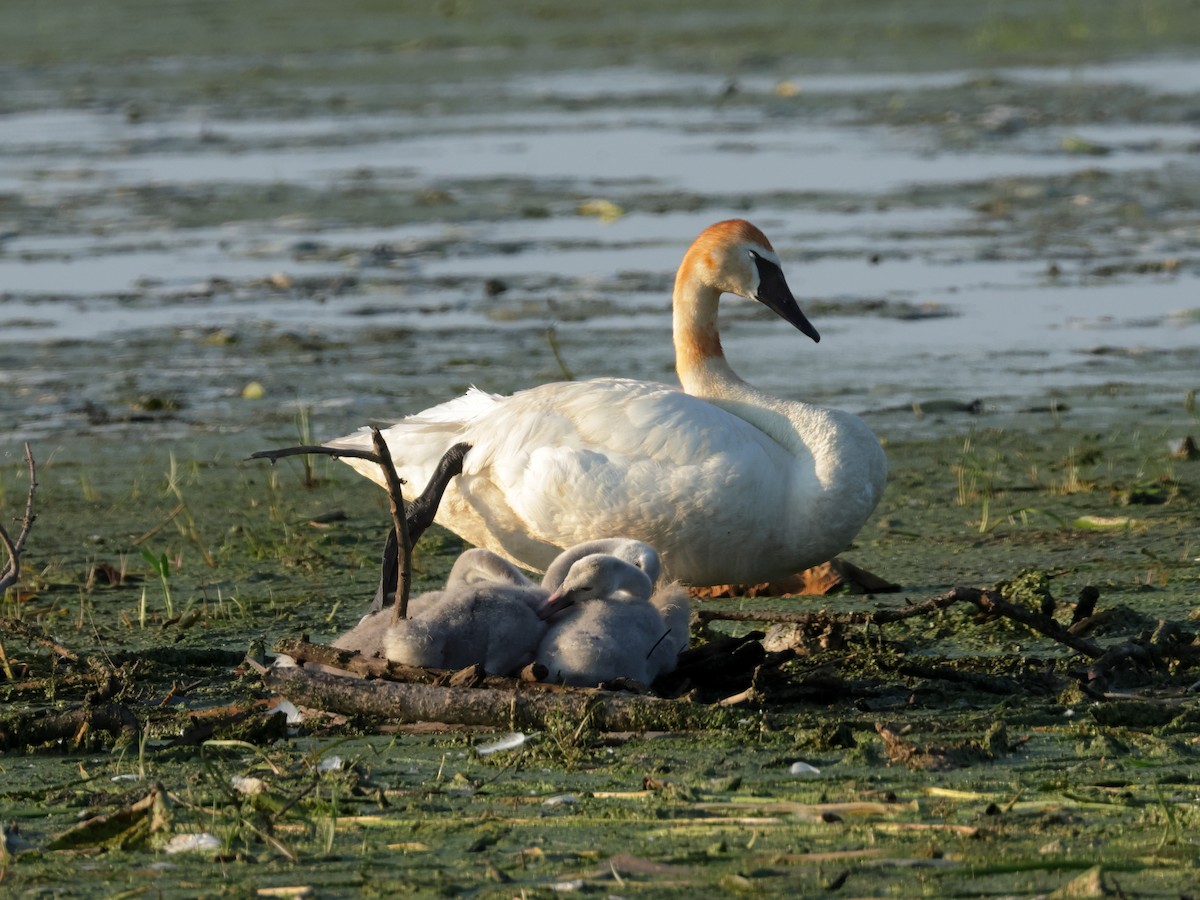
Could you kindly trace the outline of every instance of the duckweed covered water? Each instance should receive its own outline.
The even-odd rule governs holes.
[[[1196,26],[1190,4],[806,5],[741,11],[707,4],[603,17],[531,7],[440,4],[401,14],[353,5],[160,10],[115,0],[60,15],[40,4],[5,3],[0,28],[6,83],[0,125],[0,516],[20,520],[27,484],[20,442],[29,440],[39,464],[38,520],[2,615],[37,625],[74,652],[106,657],[122,677],[111,699],[139,712],[138,735],[80,734],[80,746],[7,751],[0,761],[0,820],[14,824],[2,884],[16,896],[121,894],[548,896],[572,889],[641,896],[756,892],[781,895],[1184,895],[1194,891],[1197,728],[1192,671],[1123,672],[1102,702],[1075,688],[1081,658],[1025,629],[960,607],[879,629],[850,630],[798,660],[736,726],[687,735],[601,735],[579,722],[553,723],[512,750],[478,757],[475,732],[384,734],[354,721],[321,736],[222,731],[202,746],[172,744],[209,710],[267,699],[239,657],[285,636],[327,637],[354,622],[371,598],[387,511],[382,494],[335,462],[251,464],[247,454],[416,410],[472,384],[500,392],[564,375],[671,378],[666,297],[680,252],[703,225],[736,213],[759,223],[781,251],[796,293],[825,338],[815,349],[744,305],[727,303],[724,344],[737,371],[768,389],[859,411],[886,442],[893,475],[883,503],[846,557],[905,588],[894,596],[720,601],[733,609],[855,610],[922,600],[957,584],[1051,592],[1061,621],[1085,586],[1099,590],[1100,643],[1153,631],[1162,618],[1190,628],[1198,597],[1200,462],[1173,457],[1171,443],[1199,432],[1197,299]],[[37,675],[0,682],[4,713],[67,711],[90,692],[43,649],[4,634],[7,660]],[[461,545],[438,529],[419,548],[417,589],[439,583]],[[219,843],[194,853],[167,853],[171,840],[203,831]],[[71,831],[98,814],[112,827]]]

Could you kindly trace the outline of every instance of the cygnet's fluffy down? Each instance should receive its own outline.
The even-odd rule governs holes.
[[[340,649],[359,653],[368,657],[382,654],[384,634],[392,619],[392,612],[390,608],[366,614],[355,626],[332,641],[331,646]]]
[[[515,566],[492,551],[480,548],[473,548],[463,551],[455,562],[448,576],[446,590],[455,590],[463,587],[484,584],[510,585],[523,588],[534,587],[534,583]]]
[[[540,589],[523,572],[493,552],[479,548],[466,550],[454,563],[444,589],[413,596],[408,603],[408,619],[393,626],[393,610],[389,607],[368,613],[355,626],[331,642],[333,647],[413,665],[441,668],[459,668],[478,663],[494,674],[515,671],[531,661],[548,625],[529,613],[542,613],[551,591],[558,589],[571,569],[584,557],[602,553],[642,570],[651,585],[657,580],[661,566],[656,551],[645,543],[624,537],[588,541],[563,551],[548,568]],[[658,609],[663,624],[650,655],[649,670],[659,674],[674,670],[679,653],[688,646],[690,609],[686,590],[675,582],[655,589],[649,601]],[[577,618],[580,610],[567,608],[586,599],[579,579],[594,570],[584,567],[575,572],[573,593],[561,595],[547,616],[555,622],[565,618]],[[628,570],[619,578],[609,571],[599,589],[645,594],[646,582]],[[583,618],[599,629],[615,614],[593,611]],[[578,656],[587,625],[578,623],[570,645]],[[649,674],[639,671],[633,674],[617,671],[608,678],[621,674],[642,680]],[[309,663],[313,667],[345,676],[345,671]],[[578,680],[569,683],[598,683]]]
[[[579,686],[593,686],[622,677],[650,685],[663,670],[668,653],[655,652],[667,628],[658,609],[650,603],[651,582],[643,570],[612,556],[596,554],[581,558],[571,567],[559,588],[550,596],[541,612],[543,618],[555,618],[537,650],[536,661],[547,667],[550,681]]]
[[[393,610],[388,607],[365,614],[356,625],[330,642],[331,647],[361,654],[367,657],[384,657],[384,637],[393,620]],[[409,602],[409,613],[413,614],[427,607],[440,598],[441,592],[431,592],[411,598]],[[363,677],[340,668],[309,661],[304,664],[305,667],[344,677]]]
[[[542,586],[551,591],[558,589],[572,566],[587,555],[605,554],[631,564],[645,572],[654,588],[649,600],[658,610],[665,624],[665,632],[652,654],[652,666],[657,665],[659,675],[676,670],[679,654],[689,646],[691,608],[687,589],[678,582],[657,585],[661,570],[660,558],[654,548],[644,542],[622,537],[589,541],[564,550],[548,568],[542,580]]]
[[[653,650],[651,660],[659,665],[659,675],[672,672],[677,668],[679,655],[690,645],[690,627],[691,611],[689,594],[686,587],[678,582],[672,582],[656,588],[650,599],[651,604],[657,609],[663,621],[665,632],[661,641]]]
[[[648,544],[634,539],[619,537],[587,541],[568,548],[559,554],[546,570],[541,583],[549,592],[557,590],[574,564],[586,556],[597,554],[609,555],[637,567],[645,572],[652,585],[657,582],[661,568],[660,558],[656,550]]]
[[[523,587],[493,582],[484,582],[443,591],[432,603],[418,603],[416,612],[387,630],[383,638],[384,655],[391,661],[422,667],[455,669],[481,663],[488,673],[504,675],[517,671],[532,661],[547,627],[537,613],[546,603],[549,594],[537,586]]]
[[[340,649],[359,653],[367,657],[384,655],[384,636],[393,619],[393,611],[390,607],[365,614],[356,625],[331,642],[331,646]],[[410,598],[407,609],[408,615],[412,616],[434,605],[440,600],[442,592],[436,591],[423,594]]]

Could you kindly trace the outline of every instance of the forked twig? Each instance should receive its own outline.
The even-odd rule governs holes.
[[[730,610],[699,608],[695,614],[702,623],[716,620],[792,624],[805,626],[850,625],[881,625],[928,614],[962,601],[973,601],[980,592],[976,589],[957,587],[936,597],[900,608],[882,607],[873,611],[863,611],[839,614],[823,612],[805,613],[770,611]]]
[[[370,430],[373,444],[385,477],[391,517],[398,537],[397,582],[397,601],[393,609],[392,624],[406,618],[412,572],[411,557],[412,543],[407,521],[402,493],[402,482],[395,469],[389,449],[379,429],[373,425]]]
[[[267,459],[273,463],[281,458],[298,455],[325,455],[337,458],[354,458],[363,459],[379,465],[384,474],[393,524],[397,534],[402,539],[398,541],[397,566],[397,601],[393,620],[406,617],[411,577],[411,548],[402,493],[403,481],[398,475],[385,440],[377,427],[371,426],[371,432],[374,451],[368,451],[349,448],[333,448],[320,445],[304,445],[276,450],[258,451],[251,454],[249,459]]]
[[[1094,642],[1075,634],[1048,615],[1005,600],[998,591],[984,590],[969,598],[980,610],[1015,621],[1093,660],[1099,659],[1106,651]]]
[[[35,462],[28,443],[26,441],[24,448],[29,474],[29,486],[21,530],[14,542],[1,522],[0,525],[0,542],[4,547],[9,559],[0,571],[0,593],[17,582],[20,571],[20,557],[36,516],[34,512],[34,498],[37,486]]]

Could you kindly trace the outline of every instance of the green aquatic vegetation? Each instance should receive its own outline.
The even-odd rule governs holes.
[[[961,507],[967,507],[977,502],[979,506],[978,532],[985,533],[995,526],[991,516],[991,506],[995,493],[995,485],[1004,457],[999,451],[990,447],[981,448],[977,446],[979,438],[973,428],[963,441],[959,461],[952,467],[956,477],[956,504]]]
[[[193,544],[200,553],[206,565],[212,568],[217,564],[199,530],[192,509],[183,492],[183,475],[180,471],[175,454],[171,452],[168,456],[169,462],[165,491],[175,497],[179,503],[169,516],[180,534]],[[188,467],[188,483],[194,485],[199,481],[200,475],[199,461],[192,460]]]
[[[1101,698],[1080,687],[1081,657],[963,604],[914,621],[845,630],[844,643],[788,663],[757,704],[713,714],[687,734],[605,734],[586,718],[554,721],[518,749],[480,757],[478,733],[373,735],[374,721],[306,722],[298,733],[258,716],[204,740],[211,712],[265,701],[259,681],[239,667],[246,648],[319,628],[331,635],[355,622],[373,594],[386,511],[382,493],[335,462],[288,470],[241,463],[249,452],[427,405],[474,381],[497,391],[561,375],[556,349],[583,377],[595,369],[565,324],[547,341],[540,296],[604,293],[615,311],[634,295],[666,296],[669,272],[602,281],[514,277],[513,306],[539,318],[486,359],[461,333],[375,324],[321,335],[238,326],[237,340],[167,329],[110,343],[31,340],[5,355],[5,372],[46,378],[0,389],[4,415],[37,423],[48,473],[22,580],[0,611],[108,667],[73,667],[3,623],[4,705],[40,720],[76,705],[128,704],[140,720],[126,739],[99,729],[0,755],[3,889],[15,896],[161,892],[165,897],[234,894],[553,896],[567,888],[596,895],[833,894],[915,896],[1182,895],[1195,890],[1197,718],[1185,697],[1195,674],[1182,665],[1120,668]],[[931,150],[1006,143],[977,124],[995,106],[1038,111],[1028,137],[1108,121],[1187,122],[1188,97],[1073,81],[1065,95],[1002,75],[970,75],[943,88],[824,93],[804,83],[831,58],[894,70],[962,71],[996,62],[1086,62],[1196,44],[1195,8],[1179,1],[1064,9],[1043,4],[907,4],[901,17],[862,5],[743,10],[695,3],[665,7],[643,22],[629,3],[600,23],[592,12],[438,4],[417,15],[395,46],[380,45],[381,19],[360,9],[250,7],[206,10],[204,23],[131,15],[124,0],[71,10],[0,4],[0,40],[27,62],[5,97],[10,110],[123,110],[130,120],[170,123],[180,110],[203,110],[208,146],[241,140],[221,123],[240,120],[269,131],[274,120],[418,113],[420,133],[431,105],[503,115],[509,101],[490,90],[448,89],[482,71],[487,84],[523,72],[590,76],[589,63],[671,65],[731,87],[722,98],[686,88],[687,103],[721,103],[731,116],[852,120],[929,136]],[[1056,597],[1060,622],[1082,587],[1096,585],[1101,600],[1089,636],[1105,647],[1194,612],[1198,464],[1165,458],[1164,439],[1182,437],[1200,418],[1186,382],[1164,382],[1158,354],[1118,354],[1093,361],[1123,367],[1137,379],[1025,398],[985,395],[974,412],[929,402],[921,419],[854,396],[886,443],[893,477],[878,512],[846,556],[905,587],[896,597],[771,598],[763,608],[858,610],[919,600],[955,584],[1008,586],[1031,610]],[[444,281],[466,297],[491,273],[420,277],[424,260],[453,261],[459,225],[504,229],[522,215],[567,216],[596,189],[522,174],[415,183],[383,165],[335,184],[132,184],[51,205],[0,199],[24,242],[162,229],[228,226],[234,254],[275,219],[324,247],[290,252],[297,264],[354,268],[283,290],[252,279],[215,280],[207,289],[256,301],[408,302]],[[966,210],[945,230],[955,240],[994,235],[993,253],[1073,289],[1139,274],[1118,255],[1131,245],[1186,244],[1196,191],[1187,179],[1085,168],[1073,173],[863,192],[715,187],[707,194],[647,182],[610,188],[635,225],[720,211]],[[417,226],[428,235],[390,257],[322,242],[325,228]],[[77,394],[127,412],[129,396],[179,397],[186,416],[113,417],[100,427],[71,409]],[[831,312],[925,313],[954,307],[955,298],[906,298],[900,282],[886,298],[818,298]],[[673,97],[577,97],[552,90],[537,101],[539,116],[566,106],[672,113]],[[418,590],[441,582],[462,541],[435,528],[417,553]],[[881,247],[881,261],[923,258],[926,236],[903,227],[855,238]],[[0,463],[0,516],[20,519],[25,477],[15,456]],[[83,819],[129,816],[123,850],[96,823],[70,850],[49,849]],[[877,725],[893,731],[910,760],[959,762],[958,768],[912,768],[887,751]],[[255,379],[266,389],[262,402],[198,400]],[[269,133],[264,152],[350,140]],[[206,831],[219,846],[171,855],[159,846]],[[667,378],[667,354],[628,364]],[[133,138],[128,153],[157,152],[163,138]],[[296,384],[312,404],[272,404]],[[616,337],[589,349],[607,368]],[[198,304],[190,285],[163,303]],[[79,16],[128,28],[81,28]],[[171,807],[150,833],[155,801]],[[840,261],[872,251],[835,246]],[[786,77],[798,91],[760,90]],[[790,774],[801,760],[821,772]],[[843,405],[834,385],[822,401]]]
[[[995,464],[1000,456],[992,450],[985,459],[976,449],[977,437],[973,428],[963,440],[959,461],[953,468],[957,481],[956,503],[960,506],[967,506],[973,501],[981,497],[986,500],[990,498],[995,472]]]
[[[1092,455],[1086,454],[1077,459],[1077,450],[1073,446],[1069,448],[1067,457],[1062,466],[1063,474],[1059,482],[1051,486],[1050,492],[1063,495],[1068,495],[1093,491],[1096,486],[1095,482],[1084,478],[1081,474],[1081,467],[1092,461]]]
[[[79,476],[81,492],[84,500],[89,503],[96,503],[101,500],[101,496],[99,492],[87,477],[86,475],[82,474]]]
[[[980,533],[990,533],[1004,525],[1030,528],[1036,519],[1042,518],[1046,519],[1058,529],[1065,529],[1070,527],[1070,523],[1063,517],[1040,506],[1021,506],[988,517],[986,506],[984,516],[981,520],[979,529]]]
[[[310,408],[307,404],[299,403],[297,407],[296,416],[296,424],[297,444],[302,445],[311,445],[315,443],[311,429]],[[305,488],[312,488],[318,485],[318,478],[315,471],[316,461],[312,455],[305,454],[298,458],[303,470],[302,483]]]
[[[167,618],[174,618],[174,608],[170,586],[171,567],[169,558],[165,552],[157,556],[146,547],[141,547],[140,551],[143,558],[149,566],[152,572],[158,579],[163,597],[165,614]],[[146,615],[146,594],[143,588],[141,602],[139,610],[139,623],[144,627]]]
[[[700,739],[668,738],[617,744],[603,766],[581,770],[565,795],[530,767],[488,764],[455,753],[461,742],[408,736],[343,741],[336,752],[344,758],[341,769],[316,773],[303,741],[295,748],[266,749],[215,742],[205,749],[204,777],[179,781],[187,767],[167,760],[157,776],[171,797],[170,837],[210,831],[219,839],[223,864],[216,873],[204,855],[172,859],[194,890],[231,876],[275,885],[273,858],[293,861],[292,879],[337,893],[407,883],[410,888],[487,890],[500,876],[508,890],[542,891],[557,880],[619,878],[642,891],[698,889],[729,879],[774,892],[823,887],[844,872],[846,884],[866,894],[885,885],[947,893],[997,879],[1012,891],[1016,874],[1043,888],[1058,886],[1099,862],[1105,872],[1178,883],[1171,860],[1133,862],[1116,847],[1090,849],[1088,862],[1069,853],[1073,832],[1086,821],[1096,835],[1106,826],[1145,828],[1147,849],[1170,850],[1189,813],[1160,789],[1128,781],[1129,800],[1114,805],[1105,787],[1073,788],[1081,773],[1067,774],[1059,786],[1030,784],[1029,776],[1056,768],[1056,759],[1037,745],[968,779],[951,771],[932,784],[918,772],[889,769],[888,796],[866,766],[842,753],[818,760],[826,773],[814,782],[785,775],[792,756],[780,739],[760,749],[743,747],[733,734]],[[927,870],[880,870],[866,863],[881,855],[910,860],[941,858],[951,864]],[[100,873],[120,884],[133,856],[108,854],[92,858]],[[22,880],[35,875],[45,858],[19,857],[8,875]],[[101,788],[90,800],[98,808],[118,808],[121,796]],[[671,770],[645,780],[646,764]],[[1038,851],[1057,840],[1063,844],[1057,855]],[[5,794],[10,803],[18,794],[10,784]],[[714,780],[706,772],[737,773]]]
[[[1032,610],[1051,615],[1055,612],[1055,600],[1050,590],[1051,574],[1041,570],[1026,570],[1009,580],[1003,581],[996,586],[1009,602],[1019,603]]]

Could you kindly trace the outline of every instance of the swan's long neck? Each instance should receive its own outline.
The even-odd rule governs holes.
[[[740,394],[749,387],[728,365],[721,345],[718,326],[718,303],[721,291],[695,277],[689,254],[677,274],[673,297],[673,332],[677,373],[684,391],[691,395],[707,399],[727,399]]]
[[[721,345],[718,326],[718,302],[722,291],[706,282],[695,274],[699,268],[691,256],[698,250],[694,247],[685,258],[677,275],[673,297],[673,328],[677,373],[684,391],[691,395],[709,401],[755,426],[791,451],[803,450],[803,442],[797,435],[797,426],[810,405],[776,397],[760,390],[740,378],[728,364]]]

